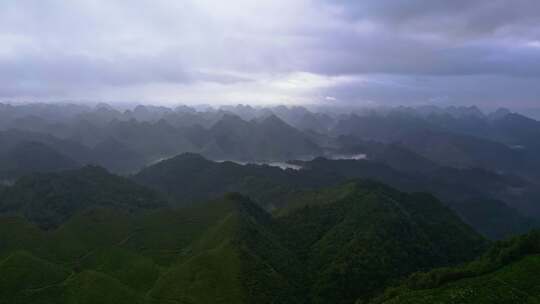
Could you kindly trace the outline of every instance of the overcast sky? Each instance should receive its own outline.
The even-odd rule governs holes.
[[[74,101],[129,101],[164,104],[237,103],[264,104],[305,104],[324,103],[370,105],[460,104],[464,105],[528,107],[540,106],[540,0],[197,0],[1,0],[0,5],[0,101]]]

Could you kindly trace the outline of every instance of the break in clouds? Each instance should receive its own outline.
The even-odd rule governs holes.
[[[0,2],[0,99],[7,101],[77,101],[90,100],[150,102],[166,104],[181,103],[206,103],[299,104],[328,103],[370,105],[417,104],[476,104],[488,107],[503,106],[522,108],[536,106],[540,93],[540,2],[533,0],[363,0],[263,0],[259,1],[161,0],[72,1],[54,0],[6,0]]]

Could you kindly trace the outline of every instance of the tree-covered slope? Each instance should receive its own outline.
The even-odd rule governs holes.
[[[368,160],[330,160],[322,158],[318,158],[308,162],[294,162],[304,167],[306,172],[316,173],[320,180],[325,178],[346,180],[355,178],[372,179],[389,185],[402,191],[413,192],[428,192],[434,194],[459,215],[465,221],[486,237],[493,239],[499,239],[528,232],[532,227],[539,227],[539,221],[534,217],[539,209],[536,202],[539,195],[537,186],[519,178],[503,175],[478,168],[460,169],[441,167],[420,172],[406,172],[398,170],[387,164]]]
[[[43,227],[55,227],[76,213],[87,208],[100,206],[135,211],[141,209],[162,207],[165,203],[160,199],[158,194],[125,178],[110,174],[106,170],[99,167],[88,166],[80,169],[53,173],[28,175],[19,179],[14,185],[3,189],[0,193],[0,212],[11,214],[20,214]]]
[[[174,202],[180,205],[191,204],[217,198],[228,192],[239,192],[252,198],[265,207],[279,202],[283,195],[295,189],[311,188],[322,185],[328,185],[333,179],[321,176],[315,173],[281,169],[264,165],[256,165],[252,164],[242,165],[231,162],[217,162],[211,161],[197,154],[186,153],[145,168],[132,178],[137,182],[167,195]]]
[[[377,183],[367,182],[345,184],[340,192],[345,194],[337,197],[333,188],[316,193],[309,193],[294,209],[289,211],[279,219],[286,241],[306,263],[309,301],[313,303],[349,303],[351,298],[368,297],[379,292],[381,287],[409,273],[423,269],[428,269],[438,265],[449,265],[461,262],[473,257],[482,250],[483,239],[432,196],[427,194],[406,194]]]
[[[399,287],[389,289],[384,295],[376,299],[373,303],[393,304],[398,303],[493,303],[538,303],[540,299],[540,232],[535,231],[526,235],[502,242],[496,243],[485,255],[471,263],[459,267],[438,269],[425,273],[418,273],[412,276]]]
[[[277,212],[295,202],[295,196],[300,192],[308,191],[321,187],[333,186],[351,179],[372,179],[389,185],[402,191],[413,192],[428,192],[435,195],[481,234],[492,239],[498,239],[527,232],[533,227],[538,227],[538,222],[527,217],[528,211],[537,209],[535,197],[540,196],[535,186],[520,179],[502,175],[481,169],[459,169],[425,165],[422,172],[400,171],[384,162],[368,160],[331,160],[323,158],[317,158],[311,161],[299,161],[293,162],[304,169],[298,170],[285,170],[263,165],[242,165],[231,162],[214,162],[195,154],[183,154],[150,166],[132,177],[135,181],[165,194],[177,205],[191,204],[216,198],[230,191],[239,192],[250,197],[264,208],[273,212]],[[402,149],[378,147],[382,150],[391,150],[391,164],[395,164],[401,157]],[[404,159],[411,159],[410,153],[405,153]]]
[[[222,200],[210,203],[207,207],[220,209],[224,212],[221,218],[207,229],[205,233],[189,247],[187,255],[179,259],[158,281],[150,294],[152,298],[159,300],[172,300],[190,303],[298,303],[295,284],[298,284],[298,263],[293,253],[281,244],[279,236],[274,233],[272,220],[270,216],[248,199],[236,194],[229,194]]]
[[[412,272],[467,261],[485,244],[483,240],[436,200],[426,195],[408,195],[375,183],[356,182],[333,188],[299,193],[290,209],[275,218],[249,199],[239,194],[228,194],[223,198],[179,209],[160,209],[134,213],[116,208],[96,208],[81,210],[55,229],[43,230],[21,218],[0,217],[0,259],[8,260],[22,251],[24,259],[45,269],[42,277],[30,280],[42,280],[47,288],[34,289],[25,285],[15,284],[7,301],[31,302],[38,299],[43,303],[88,303],[92,298],[104,303],[124,302],[141,303],[352,303],[359,297],[368,298],[380,291],[389,283]]]
[[[0,282],[4,287],[6,303],[23,303],[40,299],[45,303],[87,303],[99,299],[99,303],[161,303],[190,301],[186,303],[247,303],[298,302],[292,280],[298,276],[294,254],[280,244],[279,237],[272,232],[272,217],[243,196],[231,194],[222,199],[191,208],[179,210],[160,210],[137,214],[133,214],[111,209],[92,209],[76,215],[57,229],[44,231],[21,219],[13,218],[0,218],[0,256],[6,260],[0,266],[0,274],[7,279]],[[40,273],[33,273],[32,269],[41,269]]]
[[[24,303],[25,298],[24,291],[31,292],[45,289],[61,283],[69,277],[70,271],[66,268],[60,265],[54,264],[45,260],[38,258],[27,252],[21,251],[15,251],[0,261],[0,303]]]

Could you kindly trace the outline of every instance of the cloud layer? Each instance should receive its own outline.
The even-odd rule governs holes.
[[[77,100],[136,101],[166,103],[295,103],[415,104],[438,103],[525,107],[538,105],[540,70],[540,2],[533,0],[362,0],[235,0],[227,1],[195,0],[174,1],[170,0],[86,0],[74,1],[52,0],[0,1],[0,100]]]

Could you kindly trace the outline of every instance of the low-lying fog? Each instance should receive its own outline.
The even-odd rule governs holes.
[[[243,165],[247,165],[251,164],[256,165],[265,165],[279,168],[284,170],[288,169],[297,170],[301,170],[303,167],[300,165],[292,163],[288,161],[246,161],[232,160],[229,159],[225,160],[213,160],[219,162],[224,162],[229,161],[238,164]],[[367,159],[367,154],[333,154],[331,155],[327,155],[323,157],[333,160],[363,160]],[[315,159],[315,157],[312,157],[308,159],[302,159],[308,161]]]

